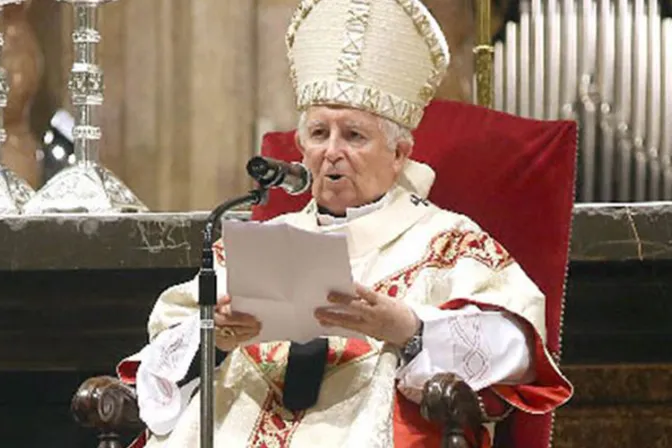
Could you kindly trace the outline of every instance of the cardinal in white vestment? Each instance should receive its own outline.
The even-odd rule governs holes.
[[[412,160],[413,140],[411,131],[417,127],[449,64],[449,50],[438,24],[419,0],[305,0],[301,2],[287,32],[288,54],[300,118],[295,138],[313,178],[312,200],[303,211],[280,216],[274,220],[316,233],[340,233],[346,237],[356,292],[354,297],[332,294],[324,299],[325,307],[316,309],[313,317],[324,327],[340,327],[361,333],[362,339],[323,338],[301,347],[288,341],[249,344],[264,325],[254,316],[230,311],[237,298],[226,295],[226,255],[221,243],[216,244],[219,300],[216,311],[218,365],[215,374],[215,445],[228,447],[438,447],[440,432],[421,418],[418,407],[424,383],[438,372],[453,372],[482,394],[487,409],[489,397],[523,412],[548,413],[568,400],[573,390],[545,349],[545,296],[504,248],[468,217],[439,208],[425,200],[435,178],[431,168]],[[149,345],[119,365],[120,377],[136,385],[141,415],[150,433],[145,446],[170,448],[199,446],[198,346],[199,342],[198,286],[197,279],[165,290],[149,316]],[[490,447],[496,427],[482,428],[482,447]],[[332,303],[346,308],[350,313],[333,312]]]

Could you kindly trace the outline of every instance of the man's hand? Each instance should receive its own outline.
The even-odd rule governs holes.
[[[249,314],[232,311],[230,306],[231,300],[227,295],[219,298],[214,310],[215,332],[216,345],[220,350],[228,352],[234,349],[241,343],[251,339],[259,334],[261,327],[261,323],[253,316]]]
[[[327,300],[333,304],[344,305],[340,310],[333,307],[321,307],[315,310],[315,316],[322,326],[336,326],[360,332],[376,339],[390,343],[400,347],[406,344],[416,332],[420,325],[420,321],[413,311],[402,301],[376,292],[356,283],[356,297],[332,293]]]

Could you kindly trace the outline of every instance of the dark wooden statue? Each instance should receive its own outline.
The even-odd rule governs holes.
[[[73,397],[71,409],[76,420],[81,426],[97,429],[100,441],[98,448],[122,448],[118,434],[143,430],[143,425],[140,419],[136,395],[134,389],[111,377],[94,377],[84,382]],[[479,448],[481,442],[479,438],[481,424],[485,421],[478,396],[468,385],[453,374],[437,374],[425,384],[421,406],[422,415],[429,420],[440,424],[443,428],[443,448]],[[476,445],[469,445],[466,433],[474,434],[476,438]]]

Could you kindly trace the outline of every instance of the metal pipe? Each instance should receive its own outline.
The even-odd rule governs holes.
[[[538,119],[544,119],[545,111],[545,91],[544,87],[546,73],[544,56],[545,50],[545,25],[544,8],[541,0],[532,0],[531,8],[532,40],[533,45],[532,50],[532,78],[531,113],[532,117]]]
[[[506,61],[505,65],[506,69],[505,81],[506,95],[505,101],[506,105],[505,112],[512,114],[516,114],[518,110],[518,34],[518,28],[517,24],[513,22],[506,23],[506,44],[505,49],[506,57]]]
[[[562,118],[567,119],[574,118],[575,114],[574,109],[578,91],[578,25],[578,21],[575,0],[563,0],[562,9],[562,63],[561,90],[561,98]]]
[[[519,46],[519,67],[518,65],[519,81],[518,87],[519,89],[518,112],[520,116],[527,117],[531,117],[531,84],[530,80],[531,68],[531,59],[530,18],[530,4],[529,0],[522,0],[520,4],[520,10],[521,14],[519,31],[520,35]]]
[[[630,138],[630,124],[632,113],[632,35],[633,26],[632,12],[629,0],[618,0],[617,7],[617,23],[618,37],[616,41],[616,61],[617,69],[615,102],[617,119],[617,143],[620,171],[618,175],[618,200],[625,202],[631,200],[630,194],[632,155],[632,144]]]
[[[201,352],[200,367],[201,365],[200,420],[200,448],[213,448],[214,444],[214,382],[215,352],[214,329],[214,305],[208,304],[200,306],[200,310],[201,328],[200,327]]]
[[[661,116],[662,122],[662,135],[660,149],[660,155],[662,164],[663,178],[663,196],[665,200],[672,200],[672,45],[662,45],[662,72],[664,75],[662,86],[662,94],[663,104]],[[672,18],[665,18],[662,24],[662,37],[661,41],[667,43],[672,42]]]
[[[615,56],[616,37],[615,6],[612,0],[600,0],[599,11],[600,23],[598,41],[598,81],[600,104],[600,145],[601,149],[600,170],[600,199],[604,202],[613,200],[614,164],[615,125],[613,116]]]
[[[494,100],[493,78],[494,52],[494,48],[491,43],[491,7],[490,0],[478,0],[477,5],[477,44],[474,49],[475,61],[476,95],[477,104],[485,107],[492,108]]]
[[[647,159],[645,143],[647,100],[648,43],[648,24],[644,0],[634,0],[634,31],[633,36],[634,40],[633,51],[633,101],[632,132],[635,168],[634,173],[634,200],[640,202],[646,200],[646,177]]]
[[[547,71],[546,99],[545,118],[553,120],[558,119],[560,112],[561,60],[561,19],[562,17],[558,0],[548,0],[547,7],[547,33],[545,57]]]
[[[649,189],[648,200],[660,200],[661,174],[661,168],[659,151],[661,140],[662,114],[662,103],[661,99],[662,87],[662,77],[661,18],[657,1],[650,1],[648,6],[649,38],[648,64],[649,66],[648,77],[646,127],[646,150],[649,161],[649,170],[650,178],[648,183]]]
[[[495,110],[504,111],[505,84],[505,67],[504,44],[502,41],[495,43],[494,50],[494,106]]]

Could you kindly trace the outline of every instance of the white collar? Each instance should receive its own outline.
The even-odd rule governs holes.
[[[388,191],[382,198],[375,202],[357,207],[347,208],[345,217],[336,217],[326,214],[317,213],[317,218],[319,226],[330,226],[341,225],[380,209],[386,205],[390,199],[390,194]]]

